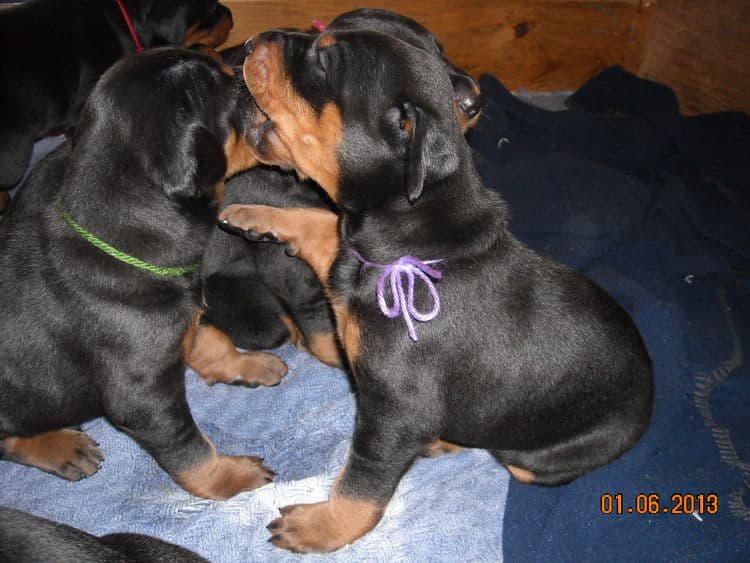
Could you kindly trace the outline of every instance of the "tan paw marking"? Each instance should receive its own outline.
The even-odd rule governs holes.
[[[70,429],[61,429],[26,438],[14,437],[3,439],[3,447],[6,459],[19,463],[32,466],[70,481],[77,481],[95,474],[104,458],[96,442],[84,432]]]

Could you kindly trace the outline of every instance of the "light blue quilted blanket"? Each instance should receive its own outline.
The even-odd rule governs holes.
[[[275,482],[222,503],[195,498],[177,486],[136,443],[100,418],[83,427],[100,445],[106,459],[97,475],[73,484],[40,471],[7,462],[0,462],[0,505],[16,507],[99,535],[124,531],[150,534],[187,547],[215,562],[254,561],[319,560],[342,561],[412,561],[501,560],[504,509],[509,476],[486,451],[472,450],[435,459],[419,459],[405,476],[377,529],[351,545],[331,555],[298,556],[270,545],[266,525],[278,515],[277,508],[289,504],[324,500],[347,454],[354,426],[355,402],[346,373],[328,367],[289,345],[277,350],[291,370],[278,387],[251,389],[218,385],[208,388],[192,370],[186,373],[188,396],[196,421],[222,453],[259,455],[278,473]]]

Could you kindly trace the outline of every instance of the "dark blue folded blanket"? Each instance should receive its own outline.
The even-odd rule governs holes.
[[[549,113],[518,102],[493,77],[482,77],[481,88],[487,99],[486,116],[472,136],[478,165],[487,183],[503,194],[511,206],[513,232],[532,246],[586,273],[609,291],[634,316],[655,362],[656,396],[653,424],[641,442],[621,459],[564,487],[542,488],[511,484],[505,518],[504,553],[510,561],[605,560],[746,560],[750,553],[750,372],[744,356],[750,351],[750,117],[737,113],[682,118],[671,90],[611,67],[568,99],[569,112]],[[718,496],[718,512],[714,513],[711,494]]]

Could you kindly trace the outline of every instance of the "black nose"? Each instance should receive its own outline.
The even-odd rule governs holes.
[[[458,103],[461,109],[470,120],[480,113],[483,108],[484,102],[481,94],[475,94],[471,96],[463,99]]]
[[[244,45],[245,49],[245,54],[246,56],[250,56],[253,52],[256,44],[255,37],[252,37],[246,41]]]

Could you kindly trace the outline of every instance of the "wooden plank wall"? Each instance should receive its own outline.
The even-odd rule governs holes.
[[[677,93],[683,113],[712,112],[726,110],[738,110],[750,113],[750,0],[703,1],[689,0],[660,0],[658,13],[655,19],[643,62],[639,70],[642,75],[670,85]]]
[[[396,11],[412,17],[430,29],[440,38],[450,58],[473,75],[487,72],[497,75],[509,88],[545,91],[574,89],[603,68],[616,63],[636,72],[643,59],[655,11],[653,3],[640,0],[608,0],[593,2],[550,0],[525,1],[489,0],[421,0],[409,2],[394,0],[378,0],[365,5]],[[349,0],[313,0],[305,2],[290,0],[222,0],[232,10],[236,24],[227,44],[238,43],[259,32],[277,27],[309,28],[314,18],[326,23],[341,13],[363,5]]]
[[[684,114],[734,109],[750,113],[750,0],[603,0],[599,1],[533,0],[527,1],[489,0],[379,0],[366,5],[399,11],[414,18],[435,32],[442,40],[450,57],[474,75],[484,72],[495,74],[511,89],[546,91],[576,88],[607,65],[619,64],[631,71],[666,84],[675,89]],[[281,26],[307,28],[314,18],[326,22],[338,14],[359,6],[351,0],[223,0],[235,13],[235,28],[229,41],[238,43],[258,32]]]
[[[393,10],[413,17],[439,35],[451,59],[474,75],[485,72],[495,74],[510,88],[543,91],[575,89],[600,70],[614,64],[671,86],[677,94],[683,112],[687,114],[728,110],[750,111],[750,0],[528,0],[401,0],[376,0],[365,5]],[[278,27],[309,28],[313,18],[327,22],[340,13],[362,6],[351,0],[221,0],[233,10],[235,25],[227,45],[239,43],[259,32]]]

